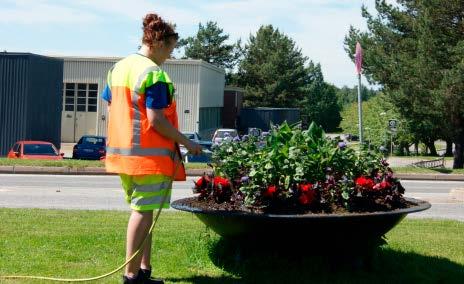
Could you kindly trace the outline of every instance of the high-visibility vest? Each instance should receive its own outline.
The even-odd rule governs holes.
[[[176,166],[174,162],[177,149],[175,142],[160,134],[151,126],[147,117],[145,101],[145,89],[160,81],[167,84],[171,102],[169,106],[164,109],[164,116],[178,130],[178,119],[176,109],[176,103],[174,99],[174,87],[167,73],[162,70],[150,59],[139,54],[133,54],[116,63],[109,71],[107,82],[112,94],[111,105],[108,122],[108,132],[106,162],[106,168],[107,172],[121,173],[129,175],[137,175],[160,174],[172,177],[176,167],[177,169],[175,180],[185,180],[185,170],[183,165]],[[177,163],[179,163],[181,158],[177,156]]]

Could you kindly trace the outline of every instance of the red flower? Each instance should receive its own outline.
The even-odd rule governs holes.
[[[357,185],[365,189],[369,190],[373,189],[374,185],[374,181],[372,179],[361,176],[355,180],[356,185]]]
[[[307,195],[305,194],[301,194],[298,199],[300,203],[300,204],[305,205],[306,205],[310,203],[310,201]]]
[[[207,176],[203,176],[200,178],[195,182],[194,182],[196,187],[199,188],[203,188],[207,187],[208,183],[210,183],[210,178]]]
[[[302,192],[307,192],[312,189],[313,185],[311,183],[308,183],[304,184],[299,184],[299,190]]]
[[[217,186],[221,185],[222,188],[225,188],[230,187],[230,183],[228,179],[221,177],[218,176],[214,177],[213,181],[215,186]]]
[[[300,184],[299,183],[298,188],[300,192],[300,195],[298,199],[299,203],[303,205],[310,205],[314,200],[316,196],[316,192],[313,188],[313,185],[309,183],[305,183],[307,184]]]
[[[277,191],[277,187],[273,185],[269,186],[268,186],[266,190],[263,192],[263,196],[270,198],[272,198],[276,192]]]

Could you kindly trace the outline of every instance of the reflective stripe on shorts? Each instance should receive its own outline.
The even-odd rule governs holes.
[[[172,183],[170,177],[162,175],[152,175],[132,176],[124,174],[120,174],[121,182],[125,192],[126,201],[128,202],[133,210],[140,211],[148,211],[160,208],[161,206],[164,208],[169,208],[170,203]]]

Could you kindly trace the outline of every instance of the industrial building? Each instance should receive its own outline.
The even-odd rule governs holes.
[[[76,142],[83,134],[106,135],[107,119],[107,111],[106,102],[99,97],[106,85],[107,71],[121,58],[81,57],[61,57],[64,61],[63,86],[63,107],[61,129],[61,142]],[[222,111],[224,99],[224,92],[225,74],[224,70],[200,60],[168,60],[160,67],[167,72],[174,83],[179,121],[179,127],[181,131],[194,131],[207,138],[211,136],[216,128],[221,127],[222,121]]]
[[[28,53],[20,53],[0,52],[0,156],[5,156],[17,140],[42,140],[52,142],[55,146],[60,147],[61,113],[62,101],[63,59],[42,56]]]

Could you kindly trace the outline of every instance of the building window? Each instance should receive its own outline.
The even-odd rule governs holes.
[[[63,91],[64,89],[64,97],[65,95],[64,101],[65,105],[64,106],[64,110],[67,111],[74,111],[75,97],[75,90],[74,85],[76,84],[70,83],[65,83],[64,86]]]
[[[64,98],[63,102],[65,111],[91,112],[97,112],[98,84],[76,83],[64,83]]]
[[[98,88],[98,84],[88,84],[88,88],[87,105],[87,111],[90,112],[96,112],[97,110],[97,104]]]

